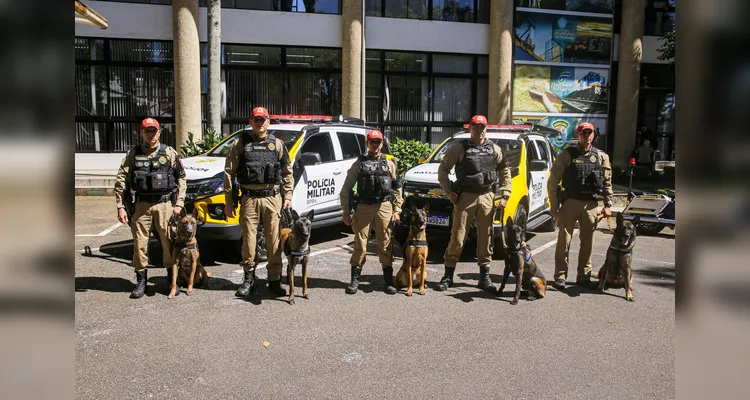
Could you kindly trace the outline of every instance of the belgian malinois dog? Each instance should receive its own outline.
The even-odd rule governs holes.
[[[641,218],[637,216],[631,221],[625,220],[621,212],[617,217],[617,224],[609,247],[607,251],[605,262],[596,276],[599,281],[599,289],[603,291],[607,289],[607,286],[616,287],[624,287],[626,294],[625,296],[628,301],[634,301],[632,290],[632,253],[636,238],[636,227]]]
[[[396,276],[395,283],[397,288],[408,287],[406,296],[412,296],[413,292],[413,286],[419,283],[419,295],[425,295],[425,284],[427,277],[426,265],[428,254],[428,243],[426,237],[427,216],[429,205],[425,202],[418,204],[414,202],[410,202],[409,209],[409,233],[404,248],[404,261]]]
[[[314,210],[311,210],[306,217],[301,217],[293,210],[287,209],[283,211],[282,217],[283,225],[292,227],[285,227],[281,229],[280,238],[281,247],[287,257],[287,278],[289,285],[289,304],[294,305],[294,274],[296,264],[302,264],[303,286],[303,297],[309,298],[307,282],[308,272],[308,265],[310,254],[309,242],[314,216]]]
[[[527,245],[525,241],[525,233],[522,227],[515,225],[512,217],[507,217],[505,228],[506,247],[505,268],[502,282],[497,294],[501,295],[511,272],[516,278],[515,296],[511,302],[512,305],[516,305],[519,299],[521,288],[528,291],[528,295],[527,300],[531,301],[543,298],[546,294],[546,279],[542,272],[538,267],[531,254],[531,250]]]
[[[179,286],[187,286],[186,294],[190,295],[194,286],[201,286],[212,274],[206,271],[200,263],[200,255],[197,246],[196,234],[197,230],[197,221],[191,214],[183,214],[177,222],[176,228],[173,232],[172,247],[171,255],[173,262],[171,269],[171,286],[168,298],[174,298],[179,292]]]

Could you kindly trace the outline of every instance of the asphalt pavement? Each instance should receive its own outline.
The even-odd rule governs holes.
[[[262,286],[250,301],[233,296],[242,278],[239,257],[232,243],[216,243],[200,247],[208,270],[214,273],[207,287],[168,300],[164,268],[150,268],[147,296],[137,300],[128,297],[135,283],[131,266],[132,244],[129,228],[118,224],[112,198],[77,197],[75,234],[76,366],[76,397],[86,399],[125,398],[185,399],[242,398],[351,398],[666,399],[675,397],[675,292],[675,232],[665,231],[657,237],[638,236],[634,254],[634,303],[626,302],[622,288],[600,293],[570,285],[564,293],[550,288],[545,299],[511,305],[514,279],[499,298],[476,289],[478,274],[474,249],[466,248],[456,272],[457,285],[443,293],[432,289],[443,273],[442,256],[448,242],[444,240],[429,240],[428,287],[425,295],[383,294],[383,281],[373,241],[370,245],[359,294],[345,295],[353,235],[345,225],[313,230],[309,277],[310,299],[301,298],[301,270],[297,269],[298,296],[294,307],[283,298],[272,298]],[[537,233],[527,241],[548,280],[553,278],[556,233]],[[593,257],[594,272],[601,266],[611,237],[605,220],[596,235]],[[568,282],[574,281],[579,240],[574,236],[571,253],[572,265]],[[491,270],[493,282],[499,284],[504,263],[494,260]],[[151,241],[152,264],[161,265],[159,244]],[[265,267],[259,267],[258,276],[265,283]],[[402,259],[394,260],[396,270]]]

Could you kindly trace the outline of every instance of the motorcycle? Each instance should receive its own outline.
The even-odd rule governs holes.
[[[665,194],[648,194],[636,195],[632,190],[632,178],[635,165],[635,159],[631,158],[629,163],[630,171],[630,180],[628,198],[628,204],[622,213],[625,219],[632,219],[637,216],[641,218],[636,228],[639,233],[646,235],[656,235],[666,227],[673,229],[675,228],[675,212],[676,198],[674,190],[667,190]]]

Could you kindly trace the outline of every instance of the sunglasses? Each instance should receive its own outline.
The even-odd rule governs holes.
[[[143,130],[146,134],[153,135],[157,133],[158,131],[158,129],[154,128],[147,128]]]
[[[253,122],[260,123],[265,122],[266,118],[261,116],[258,116],[258,117],[251,118]]]
[[[370,143],[378,145],[382,143],[382,140],[378,139],[373,139],[369,141]]]
[[[472,129],[485,129],[483,128],[487,125],[481,124],[472,124],[470,125]]]

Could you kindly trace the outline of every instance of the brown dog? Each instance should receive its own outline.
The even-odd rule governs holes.
[[[527,300],[531,301],[543,298],[546,294],[546,279],[541,270],[532,257],[531,250],[527,245],[525,241],[525,230],[520,226],[516,225],[511,217],[508,217],[505,226],[505,235],[506,249],[505,268],[501,285],[496,294],[501,295],[511,273],[516,277],[516,285],[514,297],[510,304],[515,306],[518,302],[521,289],[528,290],[528,295]]]
[[[303,297],[309,298],[307,282],[309,257],[310,251],[309,243],[314,215],[314,210],[311,210],[306,217],[300,218],[295,211],[288,209],[284,211],[282,220],[285,227],[291,225],[291,228],[282,228],[280,236],[281,247],[287,257],[287,277],[290,289],[289,298],[289,304],[294,305],[294,271],[297,264],[302,264],[303,284]]]
[[[428,254],[428,243],[426,239],[426,232],[428,205],[426,202],[418,207],[412,202],[409,207],[409,232],[405,246],[404,253],[404,261],[396,276],[395,283],[397,288],[408,287],[406,296],[412,296],[413,292],[413,287],[418,281],[420,286],[419,295],[425,295],[425,283],[427,276],[426,265]]]
[[[617,224],[609,248],[608,248],[605,261],[602,267],[596,275],[599,280],[599,289],[603,291],[606,290],[608,285],[612,287],[624,287],[626,294],[626,299],[631,302],[635,300],[632,293],[632,271],[631,267],[632,259],[632,252],[634,247],[636,236],[636,227],[640,220],[640,217],[636,217],[631,221],[626,221],[621,213],[617,217]]]
[[[171,269],[171,285],[168,297],[170,299],[176,296],[179,290],[178,283],[183,287],[187,282],[187,290],[186,294],[190,295],[195,285],[199,286],[205,282],[211,273],[206,271],[200,263],[200,255],[197,246],[196,234],[197,228],[197,220],[191,215],[183,215],[180,218],[177,223],[172,242],[172,250],[171,255],[173,262]]]

